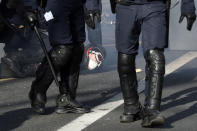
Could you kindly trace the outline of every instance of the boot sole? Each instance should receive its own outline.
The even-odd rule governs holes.
[[[165,122],[165,118],[163,117],[158,117],[151,120],[151,121],[147,123],[143,123],[142,126],[145,127],[149,127],[163,125]]]
[[[40,111],[36,109],[33,105],[33,101],[32,98],[33,100],[31,90],[28,95],[31,105],[32,110],[37,113],[41,115],[44,115],[45,113],[45,109],[42,110],[44,111]]]
[[[45,113],[45,109],[44,111],[40,111],[36,109],[32,106],[31,106],[33,111],[39,114],[40,115],[44,115]]]
[[[88,113],[91,111],[89,110],[85,110],[77,108],[79,109],[75,110],[77,109],[57,109],[54,111],[58,114],[72,113],[81,114]]]
[[[138,120],[135,120],[133,116],[125,115],[121,115],[120,118],[120,122],[123,123],[129,123],[137,121]]]

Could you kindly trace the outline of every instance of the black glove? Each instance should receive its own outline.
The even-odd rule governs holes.
[[[25,12],[24,16],[25,18],[25,22],[33,29],[35,28],[33,27],[38,25],[38,20],[35,13],[33,12],[32,12],[28,11],[30,12]]]
[[[196,18],[196,14],[194,13],[182,13],[179,20],[179,23],[181,23],[186,16],[187,22],[187,28],[190,32],[191,31],[194,21],[195,23]]]
[[[98,22],[100,23],[101,21],[101,14],[99,10],[90,10],[86,12],[85,15],[85,21],[88,26],[93,29],[95,29],[95,17],[96,17]]]

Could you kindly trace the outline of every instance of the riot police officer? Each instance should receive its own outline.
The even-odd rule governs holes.
[[[124,101],[124,110],[123,114],[120,118],[120,122],[132,122],[137,120],[142,119],[142,127],[149,127],[153,126],[157,124],[161,125],[165,123],[165,118],[160,113],[160,106],[162,94],[163,83],[165,71],[165,63],[164,48],[167,47],[167,39],[166,41],[167,29],[166,16],[167,11],[166,0],[117,0],[116,11],[116,47],[118,51],[118,71],[120,79],[120,83],[123,95]],[[139,101],[139,97],[137,91],[137,82],[135,68],[135,59],[138,52],[139,40],[139,36],[141,32],[142,36],[142,45],[145,59],[146,63],[146,74],[147,90],[144,108],[143,109]],[[182,0],[180,23],[185,16],[187,19],[187,29],[191,30],[193,24],[196,18],[194,2],[193,0]]]
[[[76,113],[86,113],[91,111],[83,106],[76,101],[76,91],[78,86],[78,82],[80,67],[80,63],[81,63],[84,51],[85,31],[84,10],[82,1],[76,0],[63,0],[59,1],[55,0],[51,0],[45,1],[41,0],[41,5],[46,5],[45,9],[46,11],[45,15],[44,15],[48,25],[47,29],[49,34],[49,38],[52,48],[49,54],[57,74],[59,73],[61,78],[59,90],[60,90],[60,94],[57,98],[56,102],[57,104],[56,113],[65,113],[69,112]],[[36,73],[36,79],[32,83],[31,89],[29,95],[31,102],[32,109],[38,113],[42,114],[45,113],[45,104],[47,100],[46,93],[50,85],[53,81],[53,75],[45,58],[41,64]],[[91,1],[94,2],[94,0]]]

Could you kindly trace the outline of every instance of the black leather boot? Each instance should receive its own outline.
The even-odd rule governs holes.
[[[80,69],[80,65],[82,61],[84,52],[84,45],[83,43],[79,43],[75,45],[73,53],[74,53],[72,61],[70,66],[69,79],[69,93],[72,99],[75,99],[76,98],[76,94],[77,90],[79,77]]]
[[[34,111],[40,114],[44,114],[45,113],[45,109],[46,97],[46,93],[39,93],[34,90],[34,88],[31,88],[30,92],[29,93],[29,98],[31,102],[31,106]]]
[[[45,112],[45,104],[47,100],[46,96],[46,92],[48,88],[52,82],[53,81],[53,77],[47,62],[45,58],[42,63],[38,68],[37,72],[36,73],[36,79],[32,82],[31,89],[29,93],[29,97],[31,104],[32,109],[36,112],[40,114],[44,114]]]
[[[89,113],[90,111],[90,109],[84,107],[79,103],[75,100],[70,97],[70,95],[66,94],[60,94],[57,98],[56,102],[57,106],[56,109],[56,113],[60,114],[67,113],[79,113],[77,114]]]
[[[57,99],[57,104],[56,113],[86,113],[90,112],[90,109],[84,107],[76,101],[76,91],[78,86],[78,82],[80,69],[80,63],[81,63],[84,52],[84,45],[82,44],[76,44],[73,49],[73,56],[71,62],[67,68],[68,70],[63,70],[65,69],[64,67],[61,71],[61,79],[60,94]]]
[[[135,54],[131,55],[124,54],[122,53],[118,53],[118,69],[120,80],[121,89],[123,94],[124,102],[124,112],[122,116],[120,116],[120,122],[124,123],[131,122],[141,119],[143,114],[143,109],[139,101],[139,98],[137,90],[137,82],[135,66],[135,59],[136,55]]]
[[[30,103],[31,101],[31,106],[34,111],[38,113],[43,114],[45,113],[45,104],[47,100],[46,95],[46,93],[53,80],[54,79],[48,63],[46,59],[47,58],[44,58],[36,73],[36,78],[32,83],[31,89],[29,93]],[[59,72],[60,68],[64,66],[67,62],[68,64],[72,56],[72,48],[69,46],[63,45],[59,45],[54,47],[53,48],[49,53],[54,67],[56,71],[56,73]]]
[[[144,117],[142,122],[142,126],[145,127],[151,127],[157,125],[163,125],[165,122],[165,118],[160,113],[160,108],[162,92],[164,76],[165,72],[165,57],[163,53],[163,51],[155,49],[156,50],[150,50],[146,52],[145,57],[147,65],[147,78],[146,76],[147,83],[147,87],[145,103]]]

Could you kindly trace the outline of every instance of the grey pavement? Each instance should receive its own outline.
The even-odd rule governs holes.
[[[54,131],[60,128],[73,120],[77,118],[82,115],[74,114],[65,114],[59,115],[54,113],[56,96],[58,95],[58,90],[54,83],[51,86],[47,94],[48,94],[47,111],[46,115],[37,115],[31,110],[30,105],[28,98],[28,92],[33,78],[27,78],[23,79],[18,79],[2,82],[0,84],[0,131],[8,131],[12,130],[17,131]],[[167,118],[167,122],[165,126],[156,128],[158,130],[188,130],[195,131],[195,124],[191,124],[197,120],[196,113],[196,90],[195,85],[197,72],[195,66],[197,63],[197,59],[194,60],[185,65],[180,69],[176,71],[170,75],[166,77],[165,82],[165,87],[163,95],[162,111]],[[116,70],[117,66],[116,67],[117,59],[116,61],[117,53],[113,45],[110,47],[106,47],[108,54],[102,70],[93,73],[82,70],[80,77],[79,83],[79,87],[77,99],[82,103],[87,105],[92,108],[101,104],[106,100],[121,92],[120,91],[118,75]],[[88,131],[99,130],[108,131],[115,130],[119,131],[132,130],[146,130],[140,127],[140,121],[132,124],[119,124],[119,117],[122,112],[122,105],[114,110],[91,125],[84,129]],[[166,58],[167,64],[173,61],[188,52],[186,51],[166,51]],[[143,70],[142,72],[138,73],[138,80],[140,81],[144,78],[144,65],[145,65],[141,51],[139,52],[136,63],[137,68],[139,68]],[[141,99],[143,99],[143,95],[142,95]]]

